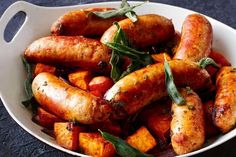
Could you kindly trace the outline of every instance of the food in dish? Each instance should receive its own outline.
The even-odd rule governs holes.
[[[228,60],[222,60],[212,57],[216,62],[207,57],[214,53],[211,46],[212,38],[211,26],[207,19],[197,13],[187,17],[188,23],[190,17],[194,17],[201,29],[199,30],[190,25],[190,29],[183,27],[181,38],[175,31],[171,21],[159,15],[143,15],[137,16],[132,13],[131,17],[136,16],[138,21],[123,18],[101,34],[94,34],[96,37],[100,35],[101,39],[92,39],[74,34],[62,34],[67,36],[59,36],[55,33],[49,37],[44,37],[32,43],[25,51],[24,59],[32,64],[48,64],[42,70],[38,69],[32,77],[33,81],[32,85],[33,95],[32,100],[36,100],[38,106],[36,116],[44,114],[48,121],[38,118],[36,122],[50,129],[54,123],[54,134],[58,143],[65,148],[76,151],[82,150],[86,154],[94,156],[112,156],[116,153],[122,156],[128,156],[132,154],[146,156],[155,155],[168,148],[170,141],[176,154],[183,154],[191,152],[202,147],[206,138],[207,128],[204,124],[207,119],[204,115],[205,110],[204,105],[206,101],[214,101],[214,86],[220,86],[215,82],[220,76],[214,75],[219,71],[219,67],[227,66]],[[187,35],[183,32],[189,29],[198,35],[196,43],[183,46],[180,45],[197,38],[190,31]],[[218,133],[218,128],[226,132],[230,130],[232,126],[225,131],[216,123],[216,119],[212,118],[217,127],[213,127]],[[150,108],[154,110],[156,105],[164,112],[158,112],[156,116]],[[164,59],[157,60],[153,59],[156,54],[160,54]],[[212,112],[206,112],[213,115],[217,107],[215,104]],[[199,50],[197,51],[183,51],[183,48]],[[179,53],[184,54],[184,58],[177,58]],[[165,53],[169,54],[169,61],[167,62]],[[230,102],[231,107],[235,105],[234,101]],[[107,21],[100,18],[100,22]],[[88,36],[82,33],[78,35]],[[69,12],[67,15],[74,16]],[[179,98],[183,99],[176,103]],[[218,89],[217,93],[223,91]],[[229,89],[226,93],[233,91]],[[53,24],[52,29],[56,28]],[[169,102],[173,101],[172,106]],[[192,53],[187,55],[183,53]],[[173,116],[170,108],[172,108]]]

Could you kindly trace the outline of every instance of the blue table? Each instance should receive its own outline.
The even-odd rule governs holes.
[[[71,155],[66,154],[51,147],[43,143],[32,136],[20,127],[9,115],[6,110],[1,101],[0,102],[0,157],[63,157],[70,157]],[[155,0],[155,2],[164,3],[178,6],[200,12],[216,19],[236,29],[236,0],[210,0],[206,1],[200,0]],[[195,156],[196,157],[215,157],[213,156],[222,157],[236,157],[236,137],[223,144],[213,149],[203,153]],[[60,6],[73,5],[81,3],[86,3],[99,2],[95,0],[46,0],[25,0],[38,5],[45,6]],[[0,17],[6,8],[11,4],[18,0],[0,0]],[[14,33],[10,31],[7,37]]]

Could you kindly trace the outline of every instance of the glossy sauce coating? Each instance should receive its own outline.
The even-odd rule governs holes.
[[[34,96],[38,103],[45,109],[63,119],[70,121],[77,121],[83,124],[90,124],[107,120],[110,114],[111,110],[110,105],[105,101],[96,97],[89,93],[78,88],[73,87],[66,83],[62,80],[55,76],[49,73],[39,73],[35,78],[32,84],[32,88]]]
[[[186,103],[182,105],[178,105],[174,103],[172,103],[172,112],[173,112],[171,124],[171,143],[174,150],[178,155],[185,154],[201,148],[204,143],[205,139],[205,130],[204,113],[202,104],[201,100],[197,94],[192,91],[191,93],[189,92],[185,89],[181,89],[180,94],[185,98],[186,102]]]
[[[168,41],[169,40],[173,37],[175,32],[174,27],[171,20],[168,19],[162,16],[154,14],[146,14],[148,15],[144,15],[138,16],[138,21],[134,23],[129,19],[128,18],[120,21],[121,22],[118,22],[120,26],[127,35],[133,46],[137,48],[143,48]],[[117,31],[117,26],[113,25],[104,33],[101,39],[101,42],[104,43],[109,42],[113,42],[113,39]]]
[[[182,26],[181,39],[181,40],[177,49],[174,59],[187,59],[193,61],[198,61],[203,58],[208,56],[210,54],[212,45],[213,36],[212,27],[209,21],[203,16],[199,14],[190,14],[192,15],[187,16]]]
[[[221,68],[217,76],[216,83],[217,91],[215,99],[214,108],[213,120],[216,126],[224,133],[225,133],[229,131],[235,126],[236,120],[236,68],[226,66],[222,68]]]
[[[103,19],[89,13],[97,11],[100,12],[111,10],[114,8],[90,8],[88,9],[71,11],[66,13],[59,18],[52,26],[51,28],[51,32],[53,35],[64,36],[78,36],[80,35],[88,37],[97,36],[101,36],[115,21],[119,21],[125,18],[124,16],[116,17],[105,19]]]
[[[79,67],[97,72],[105,73],[110,70],[109,62],[110,58],[110,52],[107,47],[98,41],[94,39],[85,38],[81,36],[74,37],[62,36],[50,36],[48,37],[44,37],[37,40],[32,43],[25,51],[25,56],[28,61],[62,66],[73,67]]]
[[[163,63],[158,63],[141,69],[134,72],[126,76],[113,85],[111,89],[107,91],[105,95],[105,99],[112,102],[114,104],[118,104],[119,108],[120,109],[126,114],[130,115],[135,113],[142,108],[148,104],[154,101],[161,99],[167,95],[165,84],[165,78],[164,67]],[[190,61],[176,60],[170,60],[169,63],[174,77],[175,83],[178,87],[184,87],[189,86],[193,89],[197,91],[206,89],[206,88],[210,87],[211,83],[210,77],[206,70],[201,68],[195,63]],[[119,111],[120,114],[122,111]]]

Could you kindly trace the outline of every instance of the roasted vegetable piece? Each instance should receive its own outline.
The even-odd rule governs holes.
[[[203,58],[208,56],[210,54],[212,45],[213,34],[212,27],[209,21],[203,16],[199,14],[191,14],[186,17],[182,27],[181,38],[178,48],[175,54],[174,59],[187,59],[193,61],[198,61]]]
[[[206,137],[208,138],[212,137],[218,134],[219,134],[219,130],[213,123],[212,116],[213,114],[214,102],[213,100],[210,100],[206,101],[203,105],[203,107],[205,115],[205,121]]]
[[[138,119],[144,123],[147,127],[160,141],[161,146],[167,144],[167,140],[169,136],[170,127],[170,123],[172,118],[170,110],[171,110],[171,101],[167,100],[169,101],[166,101],[156,102],[151,105],[147,106],[139,115],[139,117]]]
[[[145,106],[168,95],[166,91],[165,82],[165,76],[163,63],[158,63],[136,71],[126,76],[113,85],[106,93],[104,97],[113,103],[115,109],[113,111],[114,114],[119,113],[119,115],[114,115],[114,118],[123,118],[127,115],[132,115]],[[197,91],[203,90],[211,86],[211,80],[209,75],[205,69],[201,69],[196,63],[190,61],[184,60],[171,60],[169,62],[174,78],[175,84],[179,87],[184,87],[188,86]],[[115,111],[117,108],[117,112]]]
[[[43,108],[39,107],[37,109],[37,113],[33,116],[32,120],[38,124],[44,127],[49,128],[53,128],[55,122],[63,122],[64,120],[44,110]]]
[[[90,125],[90,128],[95,131],[98,131],[96,130],[100,129],[106,132],[110,133],[114,135],[120,135],[122,132],[121,127],[119,123],[108,120],[109,121],[98,123],[97,123]]]
[[[171,143],[174,150],[178,155],[185,154],[191,152],[200,148],[203,146],[205,139],[205,130],[204,113],[202,103],[200,99],[196,93],[191,90],[187,89],[181,89],[180,91],[181,95],[185,98],[186,102],[182,105],[177,105],[176,103],[172,103],[172,112],[173,112],[171,124]]]
[[[69,74],[68,77],[69,81],[72,85],[84,90],[88,90],[89,88],[89,82],[91,81],[92,77],[92,73],[90,71],[84,70],[76,70],[78,71]]]
[[[114,83],[112,79],[108,77],[102,76],[96,76],[98,77],[94,77],[89,83],[89,90],[92,91],[97,91],[101,93],[103,95],[104,95],[106,91],[110,88],[111,88]]]
[[[93,12],[99,12],[111,10],[114,8],[90,8],[88,9],[71,11],[66,13],[63,15],[54,23],[53,24],[51,28],[51,32],[53,35],[57,35],[62,36],[60,35],[71,36],[78,36],[80,35],[88,37],[101,36],[115,21],[119,21],[125,18],[124,16],[115,17],[106,19],[102,19],[90,13]]]
[[[226,66],[222,68],[221,68],[217,75],[216,83],[217,91],[216,96],[215,98],[213,119],[216,126],[224,133],[228,132],[229,131],[233,128],[234,128],[236,121],[236,72],[236,68]]]
[[[115,150],[112,144],[104,139],[99,133],[80,133],[79,136],[79,145],[81,150],[86,154],[90,155],[94,157],[113,157],[115,154]]]
[[[31,62],[38,62],[46,64],[62,66],[73,67],[80,67],[87,70],[104,73],[108,73],[110,70],[109,64],[110,56],[110,50],[104,45],[100,42],[94,39],[85,38],[81,36],[76,36],[72,37],[66,36],[51,36],[45,37],[39,39],[35,41],[26,49],[24,54],[26,59]]]
[[[56,67],[44,64],[40,63],[37,63],[34,70],[34,76],[35,76],[42,72],[46,72],[54,74],[56,74]]]
[[[151,55],[154,61],[154,62],[159,63],[163,63],[164,61],[164,54],[165,54],[167,61],[170,61],[171,59],[171,58],[168,54],[164,53],[159,53],[160,54],[153,54]]]
[[[162,16],[153,14],[146,14],[148,15],[144,15],[138,16],[138,21],[134,23],[129,19],[125,19],[118,22],[122,30],[127,34],[128,38],[133,46],[139,48],[143,48],[168,41],[174,34],[175,33],[174,28],[172,21]],[[115,25],[113,25],[107,30],[106,30],[101,39],[101,43],[113,42],[114,37],[118,29]]]
[[[154,138],[147,129],[147,128],[143,126],[137,130],[134,134],[130,136],[126,139],[127,143],[131,144],[130,145],[144,153],[147,152],[156,146],[156,144],[157,144],[155,139]]]
[[[62,123],[55,123],[54,126],[54,132],[56,140],[58,144],[59,145],[70,150],[74,150],[74,151],[79,149],[79,133],[84,131],[85,129],[80,126],[76,126],[73,122],[64,122]]]
[[[49,111],[57,116],[69,121],[77,121],[84,124],[90,124],[107,120],[109,116],[111,111],[110,104],[107,102],[87,92],[75,87],[69,85],[62,80],[55,76],[49,73],[39,73],[35,78],[32,84],[32,88],[34,96],[37,101],[45,110]]]

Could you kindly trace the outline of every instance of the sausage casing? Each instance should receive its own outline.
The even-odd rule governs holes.
[[[123,31],[127,34],[128,38],[134,47],[139,48],[143,48],[167,41],[173,37],[175,33],[174,27],[171,20],[168,19],[162,16],[153,14],[146,14],[148,15],[144,15],[138,16],[138,21],[134,23],[129,19],[125,19],[118,22]],[[101,39],[101,42],[104,43],[109,42],[113,42],[113,39],[117,31],[117,26],[113,25],[104,33]]]
[[[105,95],[105,99],[114,103],[115,104],[119,104],[119,109],[123,110],[126,114],[130,115],[135,113],[143,107],[152,102],[164,97],[168,95],[166,89],[165,82],[165,78],[164,67],[163,63],[157,63],[136,71],[128,75],[121,79],[116,83],[107,91]],[[175,84],[179,87],[184,87],[188,86],[197,91],[202,90],[207,88],[211,86],[211,81],[210,76],[205,69],[201,69],[195,62],[184,60],[171,60],[169,62],[174,78]],[[123,111],[118,111],[120,113]]]
[[[201,148],[205,140],[205,131],[204,124],[205,126],[204,117],[204,113],[202,104],[201,100],[197,94],[192,91],[190,93],[185,89],[181,89],[180,91],[181,95],[185,98],[186,101],[184,105],[178,105],[174,103],[172,103],[172,110],[173,116],[172,114],[171,129],[171,143],[174,150],[178,155],[188,153],[198,149]]]
[[[107,102],[92,95],[92,94],[77,88],[73,87],[66,83],[62,80],[55,76],[49,73],[40,73],[34,78],[32,85],[32,90],[35,98],[42,108],[58,116],[59,117],[69,121],[77,121],[84,124],[90,124],[98,122],[107,120],[110,114],[111,110],[110,106]]]
[[[221,68],[217,75],[216,85],[217,89],[217,93],[216,93],[213,116],[213,120],[216,126],[224,133],[228,132],[230,130],[235,126],[236,120],[236,68],[226,66]]]
[[[27,60],[33,62],[57,65],[61,66],[78,67],[98,72],[105,72],[109,71],[110,52],[107,47],[98,41],[94,39],[90,39],[80,36],[76,37],[60,36],[51,36],[47,37],[44,37],[37,40],[32,43],[25,51],[25,56]]]
[[[199,14],[192,14],[188,16],[187,16],[184,22],[182,27],[181,38],[180,42],[175,55],[173,59],[187,59],[193,61],[198,61],[203,58],[208,56],[210,54],[211,50],[213,36],[212,27],[209,21],[203,16]]]
[[[125,18],[124,16],[115,17],[111,18],[105,19],[100,18],[90,13],[96,11],[100,12],[105,11],[111,10],[114,8],[89,8],[91,9],[79,10],[71,11],[63,15],[55,22],[53,24],[51,28],[51,32],[53,35],[64,36],[78,36],[80,35],[88,37],[96,36],[100,36],[112,25],[114,21],[119,21]]]

